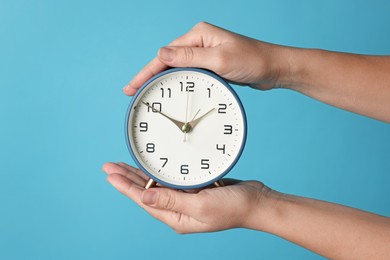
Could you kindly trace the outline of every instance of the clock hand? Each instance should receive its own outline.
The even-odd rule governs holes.
[[[202,118],[203,118],[215,109],[216,108],[213,108],[204,114],[200,116],[196,119],[191,120],[193,121],[188,122],[188,125],[189,123],[191,129],[192,129],[199,123]],[[199,109],[198,112],[200,111]]]
[[[200,109],[198,109],[198,110],[191,120],[190,122],[192,122],[198,114],[200,111]]]
[[[188,121],[187,123],[185,123],[182,129],[182,130],[184,133],[184,137],[183,142],[186,142],[187,138],[187,133],[191,131],[192,129],[191,125],[190,125]],[[191,120],[192,122],[194,119],[200,111],[200,109],[199,109]]]
[[[150,103],[142,102],[143,104],[152,109],[153,112],[156,112],[160,114],[168,119],[177,126],[180,130],[184,132],[183,128],[184,130],[185,123],[179,121],[174,119],[159,111],[155,109],[151,106],[148,104]]]
[[[185,123],[188,123],[188,115],[189,101],[189,91],[187,91],[186,106],[186,112]]]
[[[187,88],[186,108],[186,110],[185,123],[182,129],[182,130],[184,133],[183,143],[184,142],[186,142],[187,138],[187,133],[192,129],[188,128],[188,115],[189,99],[189,92]]]

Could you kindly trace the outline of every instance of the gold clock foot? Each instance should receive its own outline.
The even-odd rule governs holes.
[[[217,187],[224,187],[225,186],[223,180],[221,180],[223,179],[219,180],[215,182],[214,181],[214,186]]]
[[[145,189],[148,189],[156,185],[156,183],[153,179],[149,179],[146,185],[145,184]]]

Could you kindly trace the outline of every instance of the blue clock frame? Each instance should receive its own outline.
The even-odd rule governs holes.
[[[156,182],[170,188],[177,189],[185,190],[201,188],[206,187],[223,178],[236,164],[241,156],[246,143],[247,135],[247,120],[245,111],[241,101],[237,94],[231,86],[222,78],[216,74],[210,71],[204,69],[196,68],[172,68],[161,72],[157,74],[144,83],[139,89],[132,99],[129,105],[126,113],[125,124],[125,136],[127,147],[134,161],[137,165],[148,177],[152,179]],[[129,119],[131,110],[133,107],[135,102],[142,91],[145,88],[153,81],[165,75],[175,72],[184,72],[198,72],[212,77],[224,85],[232,94],[237,101],[243,116],[243,140],[240,148],[238,153],[236,157],[229,167],[223,172],[213,179],[203,183],[195,185],[177,185],[166,182],[161,180],[146,170],[138,160],[134,152],[131,147],[129,133],[130,132],[128,128],[129,124]]]

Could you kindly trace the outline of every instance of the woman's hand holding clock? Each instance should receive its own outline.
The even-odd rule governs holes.
[[[152,188],[147,190],[144,187],[148,178],[143,172],[137,169],[123,163],[107,163],[103,166],[103,170],[108,174],[107,181],[111,184],[119,191],[132,200],[154,217],[168,225],[178,233],[210,232],[240,227],[251,228],[263,228],[263,224],[267,223],[267,214],[271,214],[266,208],[272,208],[276,203],[280,194],[271,190],[260,182],[254,181],[241,181],[230,179],[224,179],[225,186],[220,188],[206,189],[193,193],[189,193],[181,191],[159,187]]]
[[[143,172],[123,163],[105,163],[102,168],[107,174],[107,181],[123,194],[131,199],[152,216],[171,227],[174,231],[180,234],[217,231],[234,228],[247,228],[267,232],[278,236],[304,247],[328,258],[343,259],[386,259],[390,252],[389,243],[390,231],[388,218],[336,204],[280,193],[269,188],[259,181],[241,181],[229,179],[224,179],[226,186],[217,188],[205,189],[191,193],[160,187],[156,187],[146,190],[144,187],[148,178]]]
[[[267,43],[252,39],[201,21],[188,32],[172,42],[166,47],[160,49],[157,56],[140,71],[123,89],[124,93],[131,96],[135,94],[139,87],[149,79],[160,72],[165,70],[170,67],[193,67],[204,68],[212,71],[227,80],[238,84],[250,86],[259,89],[266,90],[275,87],[285,87],[291,85],[291,73],[295,72],[294,59],[290,56],[295,53],[290,48]]]

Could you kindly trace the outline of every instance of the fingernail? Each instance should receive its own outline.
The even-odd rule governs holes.
[[[149,191],[147,190],[143,192],[142,197],[141,199],[144,204],[146,204],[151,205],[156,203],[157,197],[157,192],[152,190]]]
[[[160,48],[158,53],[158,57],[163,60],[169,62],[173,60],[174,52],[171,48],[165,47],[161,47],[163,48]]]
[[[122,89],[123,92],[127,92],[125,91],[130,87],[128,83],[127,85],[125,85]]]

